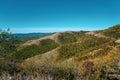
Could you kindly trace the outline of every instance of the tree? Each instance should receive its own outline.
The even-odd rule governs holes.
[[[10,29],[7,29],[7,31],[4,31],[0,29],[0,57],[4,58],[5,59],[8,55],[9,54],[14,51],[15,51],[16,47],[16,45],[15,45],[17,41],[14,36],[13,34],[12,36],[12,32],[11,34]]]

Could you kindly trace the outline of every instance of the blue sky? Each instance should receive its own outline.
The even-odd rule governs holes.
[[[104,29],[109,27],[120,23],[120,0],[0,0],[0,28],[4,29],[9,28],[10,28],[13,33],[20,33],[39,32],[51,32],[66,31],[70,31],[91,30],[95,30]]]

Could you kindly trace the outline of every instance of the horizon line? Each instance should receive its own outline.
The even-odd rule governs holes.
[[[67,32],[74,31],[72,32],[77,31],[94,31],[106,29],[107,28],[101,28],[97,29],[91,28],[90,29],[86,28],[63,28],[65,29],[61,28],[10,28],[10,32],[14,33],[14,34],[18,33],[16,34],[23,33],[50,33],[63,32]],[[8,29],[7,27],[6,29]],[[26,32],[26,30],[27,30],[27,31]]]

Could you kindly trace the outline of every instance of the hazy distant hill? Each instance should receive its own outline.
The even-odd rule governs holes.
[[[14,36],[15,36],[20,40],[23,42],[30,40],[35,39],[49,35],[54,34],[52,33],[15,33]]]

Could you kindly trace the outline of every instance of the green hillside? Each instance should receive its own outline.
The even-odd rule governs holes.
[[[41,40],[36,46],[35,44],[28,46],[26,46],[22,49],[18,50],[11,55],[11,57],[16,59],[21,60],[29,58],[37,55],[42,54],[56,48],[58,45],[59,44],[55,43],[56,42],[50,39],[45,39],[47,40]]]
[[[117,39],[120,38],[120,24],[116,25],[112,27],[111,27],[108,29],[102,31],[102,32],[104,35],[112,37]]]
[[[59,49],[60,55],[59,53],[59,57],[64,58],[69,58],[75,55],[75,54],[79,54],[80,52],[80,54],[84,52],[90,52],[88,51],[92,50],[98,46],[102,44],[103,44],[109,40],[107,40],[102,38],[98,38],[93,36],[84,36],[84,38],[82,40],[75,43],[67,44],[68,45],[64,45]]]
[[[2,77],[8,75],[2,75],[3,73],[8,74],[9,74],[14,77],[12,78],[17,78],[17,76],[21,76],[22,80],[28,80],[32,77],[33,79],[54,80],[120,80],[119,76],[120,74],[120,68],[119,70],[120,64],[120,43],[116,43],[116,42],[120,37],[120,25],[116,25],[114,26],[109,28],[101,31],[96,31],[88,32],[90,31],[70,32],[56,33],[52,35],[47,36],[47,37],[29,41],[24,43],[24,44],[17,45],[17,46],[16,50],[12,52],[8,55],[8,59],[0,61],[0,72]]]
[[[58,36],[58,40],[61,44],[65,44],[72,43],[77,41],[77,39],[74,34],[70,33],[66,33],[68,32],[64,33],[60,33],[62,34]]]

